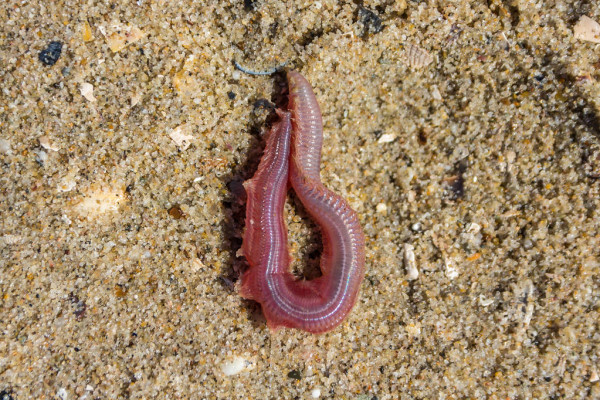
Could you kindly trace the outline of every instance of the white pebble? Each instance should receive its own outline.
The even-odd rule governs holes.
[[[221,364],[221,370],[225,376],[232,376],[244,371],[248,371],[254,369],[256,365],[255,361],[252,361],[239,356],[232,356],[226,361]]]
[[[383,143],[389,143],[395,140],[396,139],[396,135],[394,134],[384,134],[378,139],[378,143],[382,144]]]
[[[48,136],[42,136],[38,139],[40,144],[43,148],[47,150],[58,151],[59,147],[54,144],[53,143]]]
[[[320,397],[321,395],[321,390],[317,388],[311,391],[311,396],[316,399]]]
[[[490,305],[494,302],[494,300],[493,298],[489,299],[487,299],[482,295],[480,295],[479,298],[479,302],[481,306],[486,307]]]
[[[434,99],[439,101],[442,100],[442,97],[437,86],[438,85],[433,85],[431,90],[431,94]]]
[[[4,139],[0,139],[0,152],[4,153],[5,154],[12,154],[10,142],[8,140]]]
[[[227,376],[235,375],[241,372],[244,368],[245,364],[245,360],[239,356],[235,356],[232,360],[225,362],[221,365],[222,372]]]
[[[592,366],[591,372],[589,380],[592,383],[596,382],[600,379],[597,368],[594,366]]]
[[[459,272],[457,268],[455,267],[453,262],[450,260],[446,259],[444,260],[445,266],[445,273],[448,278],[452,280],[459,276]]]
[[[387,207],[385,203],[379,203],[376,207],[377,214],[378,213],[383,214],[387,212]]]
[[[61,400],[67,400],[68,396],[67,392],[65,388],[59,388],[59,389],[56,394]]]

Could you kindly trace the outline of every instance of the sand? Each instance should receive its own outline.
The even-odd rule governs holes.
[[[0,281],[0,399],[361,399],[521,399],[600,398],[600,216],[600,45],[574,37],[574,27],[583,15],[600,22],[600,9],[592,2],[483,2],[355,1],[286,2],[249,0],[235,2],[147,1],[82,2],[71,0],[19,2],[10,0],[0,6]],[[269,332],[257,304],[240,298],[236,291],[237,275],[247,265],[239,252],[244,224],[244,193],[240,183],[254,174],[271,114],[269,103],[280,97],[282,76],[252,76],[236,70],[233,61],[260,71],[286,62],[312,82],[324,116],[323,183],[349,200],[360,216],[367,239],[367,272],[359,301],[348,320],[332,332],[317,336],[294,330]],[[294,271],[312,277],[319,260],[320,233],[292,195],[286,207]]]

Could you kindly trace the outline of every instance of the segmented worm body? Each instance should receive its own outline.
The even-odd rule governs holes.
[[[357,215],[344,199],[322,185],[320,178],[320,164],[322,141],[322,120],[319,106],[310,85],[302,75],[291,70],[287,74],[289,90],[288,111],[277,111],[280,119],[269,132],[264,153],[256,173],[253,178],[244,183],[247,193],[246,228],[243,240],[243,250],[251,267],[241,276],[241,296],[260,302],[270,329],[276,330],[281,327],[297,328],[314,333],[326,332],[338,326],[348,314],[357,300],[360,285],[364,276],[364,237]],[[287,232],[282,211],[289,182],[308,212],[321,228],[323,243],[323,252],[321,256],[321,277],[308,281],[297,280],[290,271],[290,261],[287,243]]]

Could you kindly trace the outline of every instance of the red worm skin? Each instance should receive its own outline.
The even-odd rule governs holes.
[[[291,70],[287,74],[289,89],[289,112],[279,111],[280,121],[274,125],[268,135],[265,150],[257,171],[253,178],[244,183],[248,196],[246,216],[246,229],[243,240],[243,250],[251,267],[241,277],[241,296],[260,302],[270,329],[276,330],[282,327],[295,328],[314,333],[322,333],[332,330],[346,318],[357,300],[360,285],[364,276],[365,255],[364,250],[365,239],[356,214],[344,199],[322,185],[320,178],[320,161],[322,142],[322,122],[320,108],[310,85],[302,75]],[[321,256],[321,277],[308,281],[296,280],[289,268],[290,260],[287,245],[287,234],[283,213],[288,181],[308,212],[321,228],[323,243],[323,252]]]

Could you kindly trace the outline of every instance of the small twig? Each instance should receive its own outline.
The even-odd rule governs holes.
[[[286,61],[281,64],[277,66],[264,71],[254,71],[247,69],[239,64],[238,62],[234,60],[233,63],[235,67],[236,68],[241,71],[248,74],[253,75],[271,75],[279,71],[287,65],[288,61]]]

